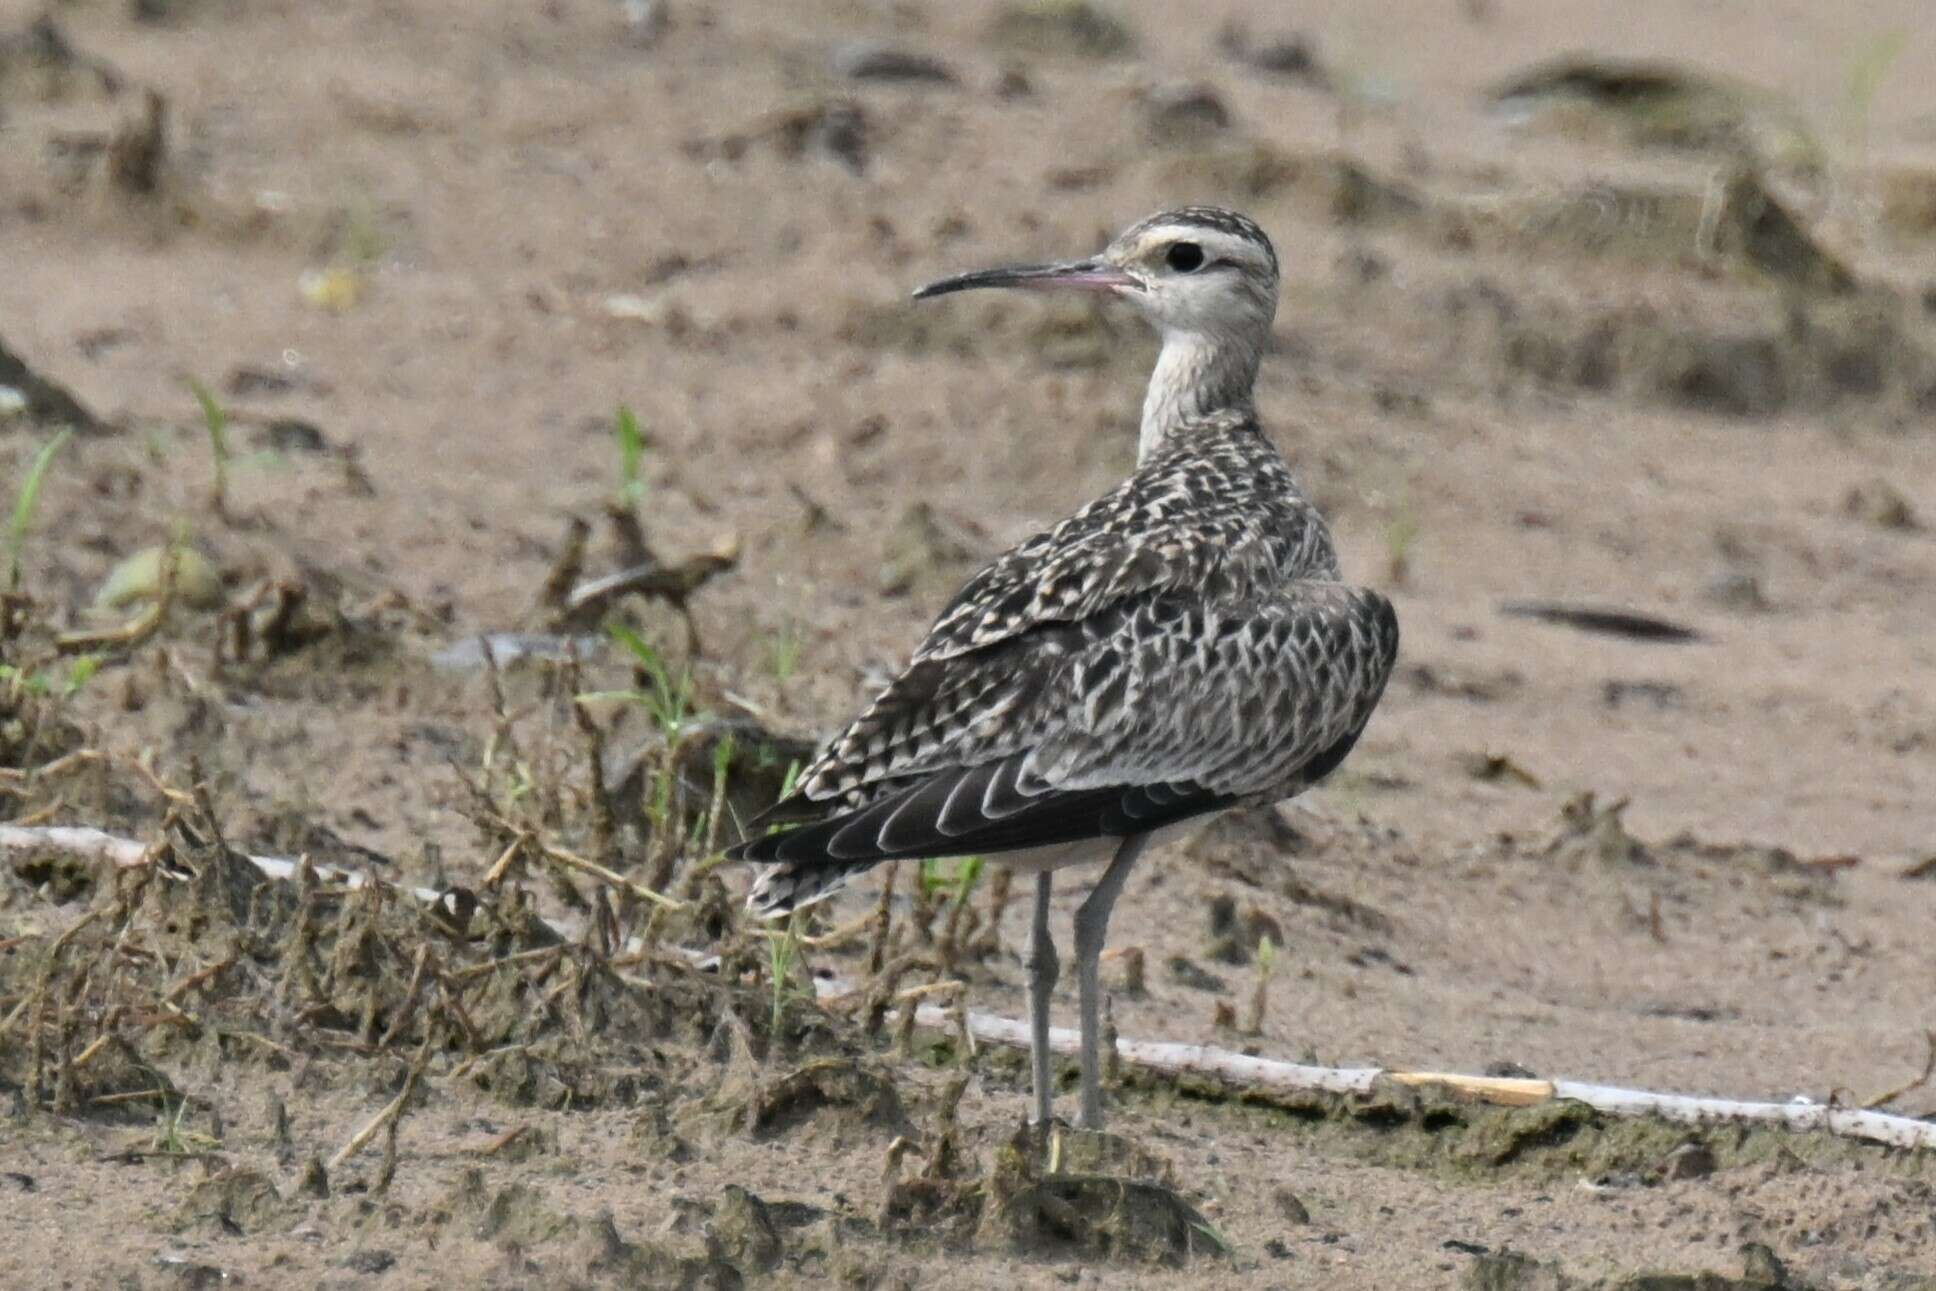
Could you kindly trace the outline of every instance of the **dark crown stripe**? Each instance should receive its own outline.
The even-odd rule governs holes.
[[[1131,234],[1141,233],[1157,227],[1173,226],[1196,227],[1243,239],[1256,245],[1266,254],[1273,276],[1278,273],[1279,266],[1274,247],[1269,237],[1256,222],[1234,211],[1214,206],[1186,206],[1157,213],[1145,219],[1132,228]]]

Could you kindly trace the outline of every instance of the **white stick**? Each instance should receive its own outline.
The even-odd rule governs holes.
[[[1124,1039],[1116,1045],[1122,1062],[1171,1076],[1200,1076],[1243,1087],[1336,1094],[1369,1094],[1380,1077],[1410,1086],[1440,1085],[1488,1102],[1524,1106],[1556,1099],[1576,1101],[1613,1116],[1655,1116],[1682,1124],[1757,1123],[1777,1125],[1792,1131],[1825,1133],[1910,1149],[1936,1149],[1936,1123],[1864,1109],[1834,1106],[1799,1097],[1781,1104],[1636,1090],[1578,1081],[1486,1077],[1452,1073],[1393,1071],[1374,1068],[1326,1068],[1251,1056],[1211,1046]],[[53,851],[131,869],[152,862],[148,849],[140,843],[86,827],[23,827],[0,824],[0,854]],[[1018,1048],[1029,1047],[1025,1022],[972,1011],[966,1015],[970,1034],[978,1041]],[[957,1027],[950,1010],[935,1004],[917,1008],[918,1025],[950,1033]],[[269,877],[287,881],[295,876],[298,863],[280,858],[247,856],[251,863]],[[1051,1028],[1050,1045],[1055,1052],[1078,1053],[1079,1034],[1068,1028]],[[363,875],[316,865],[317,875],[355,889],[364,883]],[[835,979],[816,979],[816,994],[831,997],[851,993],[853,984]],[[432,889],[410,888],[417,899],[434,904],[444,895]]]
[[[1818,1103],[1800,1096],[1786,1103],[1745,1102],[1720,1098],[1667,1094],[1563,1080],[1554,1082],[1556,1097],[1580,1101],[1609,1114],[1631,1116],[1653,1114],[1679,1123],[1704,1124],[1718,1121],[1775,1123],[1795,1131],[1819,1131],[1906,1148],[1936,1148],[1936,1123],[1869,1110]]]
[[[1581,1102],[1609,1115],[1632,1117],[1654,1115],[1673,1122],[1698,1125],[1720,1122],[1772,1123],[1797,1132],[1822,1132],[1905,1148],[1936,1149],[1936,1123],[1868,1110],[1830,1106],[1802,1098],[1785,1103],[1754,1102],[1628,1089],[1578,1081],[1488,1077],[1451,1073],[1398,1071],[1370,1068],[1327,1068],[1256,1057],[1210,1046],[1124,1039],[1118,1042],[1118,1054],[1124,1063],[1169,1075],[1197,1075],[1244,1087],[1343,1094],[1368,1094],[1380,1076],[1410,1086],[1443,1085],[1488,1102],[1525,1106],[1557,1099]],[[1021,1021],[970,1012],[968,1027],[978,1041],[1027,1049],[1027,1026]],[[916,1011],[919,1026],[950,1032],[955,1026],[946,1009],[930,1005]],[[1078,1053],[1079,1033],[1069,1028],[1051,1028],[1050,1045],[1056,1053]]]

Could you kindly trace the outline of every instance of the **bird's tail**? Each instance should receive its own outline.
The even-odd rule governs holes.
[[[854,877],[879,863],[873,860],[855,863],[818,860],[783,862],[766,866],[759,874],[748,895],[747,908],[762,918],[780,917],[829,897],[848,883]]]

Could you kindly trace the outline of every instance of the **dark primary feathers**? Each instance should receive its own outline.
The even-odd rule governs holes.
[[[1341,584],[1329,533],[1253,420],[1234,411],[1206,418],[1151,457],[1125,484],[984,567],[941,614],[904,672],[804,770],[796,792],[753,825],[798,824],[751,838],[731,854],[770,865],[754,889],[753,905],[768,912],[795,908],[883,860],[1008,853],[1144,832],[1228,805],[1286,797],[1316,781],[1344,757],[1378,701],[1398,647],[1396,617],[1382,595]]]

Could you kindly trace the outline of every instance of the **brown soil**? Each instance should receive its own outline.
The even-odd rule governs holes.
[[[0,696],[0,813],[167,842],[182,883],[33,858],[0,876],[0,1274],[6,1286],[720,1286],[810,1279],[859,1286],[1929,1286],[1936,1258],[1929,1160],[1845,1142],[1423,1104],[1320,1115],[1142,1078],[1123,1086],[1097,1160],[1055,1176],[1016,1132],[1027,1079],[1018,1056],[871,1029],[865,1006],[774,1005],[764,949],[732,912],[744,875],[713,873],[640,810],[664,776],[643,705],[592,703],[608,763],[647,749],[604,829],[567,692],[646,686],[591,616],[582,677],[542,660],[486,671],[435,660],[483,632],[559,630],[542,592],[583,519],[583,578],[638,560],[608,508],[623,491],[612,411],[629,404],[643,428],[642,536],[661,558],[734,554],[688,607],[633,596],[605,608],[694,676],[694,708],[742,723],[727,782],[735,808],[769,795],[790,745],[756,756],[756,730],[811,738],[902,654],[965,570],[1122,477],[1152,344],[1126,318],[990,296],[910,306],[908,288],[960,267],[1086,251],[1115,226],[1184,199],[1242,206],[1277,239],[1287,280],[1261,411],[1336,527],[1350,572],[1392,593],[1406,634],[1398,679],[1346,768],[1279,817],[1225,821],[1147,861],[1120,905],[1111,945],[1141,950],[1148,989],[1112,1001],[1122,1035],[1213,1042],[1324,1063],[1538,1074],[1751,1098],[1868,1099],[1923,1068],[1935,961],[1936,719],[1936,53],[1918,0],[1815,6],[1379,3],[1301,5],[1302,62],[1276,5],[671,3],[658,30],[602,0],[515,5],[81,0],[0,20],[0,331],[27,409],[0,414],[3,478],[18,482],[57,422],[83,422],[47,473],[3,658],[47,680]],[[133,554],[187,541],[220,581],[196,609],[186,562],[159,633],[118,647],[70,698],[55,635],[124,624],[140,606],[94,615],[95,591]],[[467,929],[429,922],[412,901],[260,894],[221,859],[230,843],[481,894]],[[645,930],[651,910],[543,862],[542,842],[690,897],[642,956],[551,946],[519,901],[566,929]],[[986,881],[945,964],[977,1010],[1020,1012],[1019,909],[985,929]],[[1701,69],[1700,83],[1562,80],[1514,121],[1485,94],[1528,66],[1576,51]],[[1695,639],[1650,641],[1501,612],[1519,601],[1560,601],[1671,619]],[[907,871],[891,904],[901,950],[934,960],[947,915]],[[849,79],[854,41],[932,56],[954,79]],[[231,457],[221,516],[192,378],[228,407]],[[686,750],[671,809],[705,830],[710,743]],[[869,989],[869,929],[805,962]],[[396,1128],[317,1179],[311,1173],[403,1091]],[[1281,946],[1257,1034],[1247,1023],[1263,931]],[[876,878],[823,911],[820,932],[869,915]],[[724,974],[696,972],[683,952],[725,950]],[[1936,1116],[1927,1085],[1890,1108]]]

